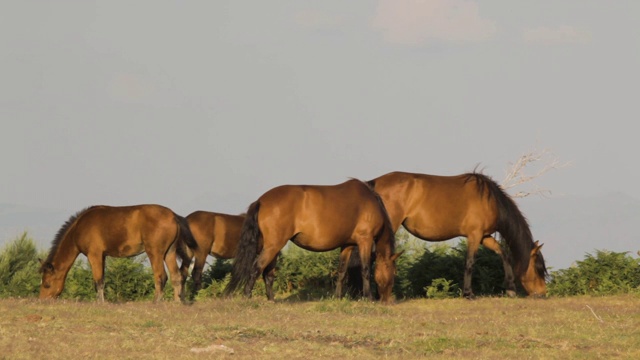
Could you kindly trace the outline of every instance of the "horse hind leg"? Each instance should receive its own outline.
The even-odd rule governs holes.
[[[475,257],[482,239],[482,235],[467,236],[467,255],[465,264],[465,268],[463,284],[463,296],[468,299],[474,299],[475,297],[472,290],[472,278],[473,266],[475,261]]]
[[[353,246],[349,246],[343,248],[340,254],[339,258],[338,277],[336,285],[336,298],[341,299],[343,296],[343,288],[345,281],[347,271],[351,255],[354,247]]]
[[[266,293],[268,301],[274,301],[274,296],[273,285],[275,278],[275,269],[277,261],[278,253],[276,256],[263,271],[263,278],[265,285]]]
[[[265,270],[272,262],[275,267],[275,259],[276,259],[280,249],[276,249],[276,247],[267,247],[265,246],[259,254],[256,259],[254,264],[254,268],[247,281],[245,285],[244,292],[244,297],[250,298],[254,286],[257,279]]]
[[[510,297],[516,297],[515,284],[515,280],[512,267],[504,253],[503,253],[500,245],[495,238],[488,236],[490,237],[485,237],[482,241],[482,245],[498,254],[502,261],[504,270],[505,278],[504,283],[506,287],[506,294]]]
[[[161,254],[157,254],[153,252],[149,251],[147,254],[153,271],[154,277],[155,290],[154,299],[154,303],[157,303],[163,296],[163,290],[167,280],[167,275],[165,271],[163,257]]]
[[[372,242],[360,242],[358,245],[358,249],[360,257],[361,263],[361,270],[363,285],[363,297],[373,301],[373,297],[371,292],[370,281],[371,278],[370,274],[370,270],[372,250]]]

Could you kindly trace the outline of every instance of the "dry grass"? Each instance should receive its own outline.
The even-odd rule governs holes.
[[[168,302],[157,304],[142,302],[119,304],[78,303],[65,301],[41,302],[34,300],[0,300],[0,358],[21,359],[74,359],[78,358],[231,359],[278,358],[297,359],[338,358],[448,358],[511,359],[515,358],[562,359],[640,358],[640,297],[636,296],[555,298],[546,300],[487,298],[475,300],[412,300],[385,307],[377,303],[329,300],[308,302],[270,302],[260,299],[246,300],[242,299],[201,301],[188,306]]]

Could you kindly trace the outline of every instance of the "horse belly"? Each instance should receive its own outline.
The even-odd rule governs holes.
[[[334,236],[311,236],[304,233],[300,233],[290,240],[298,246],[306,250],[318,252],[331,251],[341,246],[346,242],[340,240]]]
[[[144,244],[141,242],[137,243],[127,243],[121,244],[114,248],[107,249],[106,254],[107,256],[116,257],[128,257],[137,255],[145,251]]]
[[[409,218],[402,224],[408,232],[417,237],[427,241],[445,241],[462,235],[458,223],[451,223],[448,221],[428,220],[422,221]]]

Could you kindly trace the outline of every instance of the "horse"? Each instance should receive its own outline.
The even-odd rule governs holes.
[[[394,254],[395,241],[390,222],[381,199],[366,183],[356,179],[351,179],[338,185],[282,185],[269,190],[249,206],[242,228],[237,254],[233,264],[231,279],[224,292],[227,297],[244,284],[244,296],[249,297],[258,276],[262,273],[267,289],[267,298],[272,301],[274,297],[271,288],[273,281],[272,271],[275,267],[278,254],[289,240],[298,246],[310,251],[321,252],[341,248],[343,253],[349,255],[354,247],[358,247],[362,265],[363,296],[373,301],[370,286],[370,259],[374,246],[376,250],[374,278],[377,284],[381,303],[390,303],[395,271],[395,260],[399,254]],[[336,295],[341,298],[344,275],[337,279]]]
[[[194,283],[193,294],[197,293],[202,287],[202,273],[205,262],[208,255],[212,255],[217,258],[224,259],[230,259],[236,256],[242,225],[245,218],[245,214],[237,215],[232,215],[199,210],[188,215],[186,219],[195,240],[198,245],[197,250],[186,249],[187,257],[182,263],[181,267],[181,271],[184,275],[188,270],[192,258],[195,258],[192,276]]]
[[[529,295],[534,297],[546,296],[546,285],[547,269],[540,249],[544,245],[533,241],[528,222],[511,197],[489,176],[475,172],[451,176],[443,176],[402,172],[390,172],[367,182],[381,197],[388,213],[394,233],[402,225],[414,236],[427,241],[442,241],[460,236],[467,237],[468,247],[464,276],[463,297],[474,298],[471,286],[472,272],[475,256],[480,244],[496,252],[502,260],[508,296],[515,296],[514,272]],[[508,246],[510,254],[504,254],[500,245],[492,235],[498,231]],[[509,264],[512,259],[515,263],[515,269]]]
[[[81,253],[86,256],[91,266],[98,301],[104,302],[104,261],[106,256],[115,257],[131,257],[146,251],[154,274],[155,286],[154,303],[162,298],[164,286],[167,280],[167,276],[164,266],[165,261],[169,270],[174,291],[174,300],[179,301],[183,300],[183,288],[185,278],[178,267],[177,257],[186,258],[185,249],[189,247],[193,249],[198,248],[185,219],[164,206],[158,205],[112,206],[99,205],[89,207],[73,215],[59,230],[53,241],[47,259],[42,262],[40,269],[42,276],[40,299],[57,298],[63,290],[66,277],[76,258]]]

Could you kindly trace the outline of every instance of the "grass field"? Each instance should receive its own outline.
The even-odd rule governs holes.
[[[422,299],[398,302],[390,306],[361,301],[329,300],[302,302],[279,301],[272,303],[259,299],[207,300],[185,305],[168,302],[159,303],[135,302],[120,304],[63,301],[45,302],[29,299],[0,299],[0,359],[77,359],[81,358],[230,359],[282,358],[287,359],[347,358],[362,359],[392,358],[403,359],[419,358],[510,359],[522,358],[545,359],[600,359],[607,358],[640,359],[640,296],[629,296],[552,298],[544,300],[496,298],[432,300]]]

